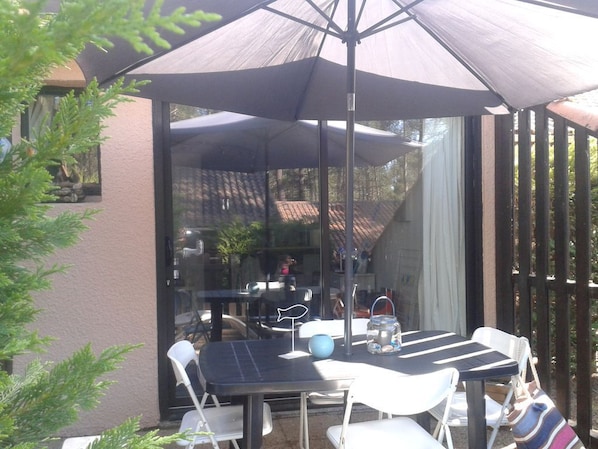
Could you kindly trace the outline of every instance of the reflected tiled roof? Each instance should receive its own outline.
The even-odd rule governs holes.
[[[216,229],[222,223],[237,219],[247,224],[257,221],[263,221],[266,215],[265,188],[265,179],[264,174],[228,172],[179,167],[175,167],[173,172],[174,206],[175,214],[181,210],[180,226]],[[398,203],[391,201],[374,202],[366,201],[356,201],[354,209],[354,247],[361,249],[371,249],[397,211]],[[319,203],[306,201],[271,201],[269,209],[272,222],[302,222],[306,224],[317,224],[319,220]],[[344,233],[345,207],[344,203],[334,203],[329,205],[330,236],[332,248],[337,249],[344,246]]]
[[[368,201],[355,201],[354,206],[354,246],[360,250],[364,249],[371,250],[378,239],[397,211],[398,203],[391,201],[372,202]],[[282,221],[300,221],[307,224],[319,222],[319,203],[306,201],[276,201],[275,206]],[[340,203],[329,204],[329,219],[331,244],[333,249],[344,247],[345,237],[344,233],[345,227],[345,205]]]
[[[175,167],[173,173],[174,207],[176,215],[178,209],[182,211],[181,226],[216,228],[219,224],[237,218],[246,223],[263,220],[266,212],[265,193],[265,179],[263,173],[243,173],[205,170],[183,167]]]

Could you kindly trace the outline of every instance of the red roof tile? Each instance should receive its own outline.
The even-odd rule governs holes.
[[[222,223],[236,218],[247,224],[257,221],[263,221],[266,214],[264,173],[259,174],[215,171],[180,167],[175,167],[173,172],[174,206],[175,212],[181,210],[180,225],[188,227],[198,227],[215,229]],[[359,249],[371,250],[396,212],[399,204],[393,201],[372,202],[368,201],[356,201],[354,207],[354,246]],[[319,221],[319,203],[306,201],[273,201],[270,205],[270,214],[272,221],[289,222],[293,221],[316,225]],[[333,203],[329,207],[330,236],[332,248],[337,249],[344,246],[345,238],[344,234],[345,204]]]

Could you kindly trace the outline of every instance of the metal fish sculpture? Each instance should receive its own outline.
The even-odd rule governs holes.
[[[309,312],[309,308],[303,304],[297,304],[284,308],[277,308],[278,315],[277,322],[281,322],[281,321],[289,319],[293,321],[293,326],[295,320],[302,318]]]
[[[303,304],[296,304],[285,308],[277,308],[278,315],[277,322],[280,322],[284,320],[291,320],[292,329],[295,330],[295,320],[299,319],[305,316],[308,312],[309,308]],[[291,353],[295,353],[295,332],[292,332],[291,336],[292,342],[292,346]]]

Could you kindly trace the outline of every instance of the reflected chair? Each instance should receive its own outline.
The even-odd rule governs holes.
[[[255,286],[256,287],[262,292],[268,290],[280,290],[283,286],[281,282],[279,281],[254,281],[256,282],[251,282],[246,284],[246,289],[249,290],[251,286]]]
[[[216,396],[204,393],[201,403],[195,394],[188,375],[186,369],[192,361],[196,364],[198,375],[202,380],[197,354],[192,344],[187,339],[173,344],[167,354],[172,363],[178,385],[183,384],[186,388],[194,404],[194,410],[184,413],[179,431],[191,433],[190,439],[180,440],[176,443],[190,449],[199,444],[211,444],[214,449],[219,449],[218,441],[231,441],[235,449],[239,449],[237,441],[243,437],[243,409],[241,405],[221,406]],[[268,404],[264,404],[263,415],[263,435],[269,434],[272,430],[271,410]],[[206,408],[205,403],[210,395],[216,407]]]
[[[203,343],[208,343],[211,339],[211,312],[208,310],[197,310],[193,312],[189,312],[175,316],[176,340],[186,339],[193,343],[197,343],[203,340]],[[222,317],[223,329],[228,329],[233,330],[238,334],[243,336],[247,339],[258,339],[256,331],[248,327],[247,323],[237,317],[223,313]]]
[[[471,340],[482,344],[500,352],[517,361],[519,368],[518,374],[507,379],[497,380],[496,382],[486,381],[485,405],[486,411],[486,424],[492,429],[486,448],[491,449],[501,426],[507,426],[508,422],[506,418],[511,399],[516,389],[520,387],[525,381],[528,363],[530,359],[531,351],[528,339],[524,337],[519,337],[494,328],[486,327],[480,327],[474,331]],[[460,427],[468,425],[466,391],[457,391],[454,395],[450,404],[447,425],[451,427]],[[437,419],[442,416],[445,404],[443,403],[430,410],[430,414]],[[489,390],[499,391],[501,397],[494,399],[489,395]],[[530,363],[534,377],[538,379],[534,366]],[[447,436],[450,435],[450,429],[447,429]]]
[[[312,392],[302,392],[300,398],[300,428],[299,447],[302,449],[309,449],[308,407],[308,400],[314,404],[319,405],[343,405],[345,397],[345,392],[341,390],[336,390],[332,391]],[[303,324],[299,329],[299,338],[308,338],[316,334],[327,334],[333,337],[341,337],[344,335],[345,321],[341,319],[336,319],[332,320],[327,320],[309,321]],[[365,335],[367,331],[367,325],[370,319],[362,318],[354,318],[352,321],[352,335]]]
[[[260,295],[267,291],[279,291],[284,287],[283,283],[279,281],[254,281],[246,284],[245,289],[253,293],[259,293]],[[246,313],[247,323],[254,323],[259,331],[262,326],[262,322],[268,321],[266,316],[262,316],[261,305],[259,301],[252,304],[246,303]]]
[[[271,337],[279,337],[284,336],[296,331],[292,324],[291,320],[286,320],[279,322],[277,322],[270,317],[268,317],[267,321],[261,321],[258,323],[260,336]],[[313,296],[313,293],[311,289],[304,287],[297,287],[295,291],[284,292],[285,296],[288,294],[288,299],[287,296],[277,303],[275,309],[282,309],[287,308],[296,304],[304,304],[309,310]],[[308,314],[295,323],[299,325],[299,327],[310,318]]]
[[[62,445],[62,449],[87,449],[92,443],[100,438],[99,434],[93,436],[73,437],[65,439]]]
[[[357,303],[356,297],[356,293],[358,284],[354,284],[352,289],[353,307],[353,316],[357,318],[370,318],[370,309],[362,306]],[[339,291],[332,307],[332,312],[334,317],[341,320],[344,316],[344,303],[342,295],[342,291]]]
[[[208,310],[196,310],[175,315],[176,340],[185,339],[194,343],[203,338],[205,343],[210,342],[211,318],[211,312]]]
[[[350,386],[342,425],[330,427],[327,431],[328,440],[338,449],[350,449],[372,447],[390,447],[400,449],[442,449],[448,411],[447,406],[433,436],[409,416],[423,413],[445,400],[450,401],[455,390],[459,375],[456,369],[448,368],[428,373],[408,375],[383,368],[376,368],[364,376],[357,378]],[[351,411],[354,403],[362,403],[392,418],[350,424]],[[449,449],[453,448],[451,436],[447,432],[447,443]]]

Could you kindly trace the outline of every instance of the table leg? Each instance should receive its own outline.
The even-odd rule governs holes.
[[[243,424],[243,449],[262,449],[263,439],[263,413],[264,395],[262,394],[247,395],[244,403]]]
[[[244,311],[245,315],[246,333],[246,339],[249,340],[249,330],[250,326],[249,313],[249,302],[245,302],[244,305],[245,309]]]
[[[487,446],[486,421],[485,415],[484,386],[484,380],[479,381],[466,381],[466,393],[468,420],[468,445],[470,449],[485,449]]]
[[[222,325],[223,304],[218,301],[212,301],[210,306],[211,314],[211,342],[222,340]]]

